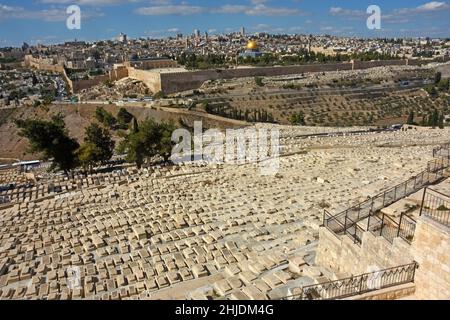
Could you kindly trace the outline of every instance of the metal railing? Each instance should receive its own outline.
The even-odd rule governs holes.
[[[415,231],[416,224],[416,220],[409,216],[405,213],[402,213],[398,222],[393,219],[387,215],[383,213],[381,218],[375,215],[369,217],[367,225],[367,230],[371,232],[374,236],[382,236],[392,244],[395,238],[399,237],[406,241],[406,242],[411,243],[413,239]]]
[[[414,262],[413,263],[405,265],[390,268],[343,279],[302,287],[300,293],[283,298],[283,300],[330,300],[341,299],[362,294],[400,285],[414,282],[415,272],[418,263]]]
[[[400,218],[398,229],[397,236],[405,240],[406,242],[411,243],[414,237],[416,226],[416,220],[406,214],[402,214]]]
[[[431,184],[436,183],[446,176],[443,174],[450,164],[450,142],[437,148],[433,149],[433,156],[439,157],[427,163],[427,169],[406,181],[352,207],[340,213],[333,215],[324,209],[323,225],[332,232],[337,235],[341,235],[345,234],[353,238],[356,243],[361,243],[361,238],[359,235],[363,229],[356,224],[363,219],[375,216],[382,209],[410,195]],[[405,235],[406,225],[404,226],[398,226],[397,230],[399,235],[404,235],[404,238],[411,238],[408,231]],[[390,239],[389,235],[388,224],[381,223],[381,229],[385,228],[386,236]],[[366,231],[370,230],[369,226]]]
[[[365,231],[364,229],[359,226],[356,222],[347,217],[346,218],[346,225],[345,230],[346,234],[352,238],[355,244],[361,245],[362,243],[362,238]]]
[[[429,188],[425,188],[423,198],[420,215],[424,215],[429,217],[434,220],[446,226],[450,226],[450,196]]]
[[[450,158],[450,143],[447,143],[433,149],[433,157],[437,157]]]

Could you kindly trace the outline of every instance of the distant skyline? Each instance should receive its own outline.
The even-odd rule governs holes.
[[[195,0],[180,1],[176,0],[36,0],[30,1],[0,0],[0,47],[19,46],[24,42],[34,45],[38,43],[47,44],[61,43],[75,39],[87,41],[107,40],[116,37],[121,31],[131,38],[147,37],[156,38],[174,36],[178,33],[192,34],[195,29],[212,34],[238,32],[244,26],[248,34],[263,32],[277,34],[327,34],[341,36],[376,37],[415,37],[450,38],[450,1],[402,0],[397,1],[377,0],[228,0],[221,1]],[[81,30],[70,30],[66,28],[66,8],[73,4],[80,5],[82,12],[82,21]],[[367,15],[366,10],[369,5],[378,5],[382,11],[382,30],[369,30],[366,26]]]

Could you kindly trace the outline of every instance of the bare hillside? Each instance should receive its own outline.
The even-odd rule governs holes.
[[[26,150],[28,145],[27,140],[18,135],[18,131],[13,122],[14,119],[26,119],[30,118],[39,119],[50,119],[52,115],[56,114],[60,112],[64,114],[66,124],[71,136],[75,137],[78,141],[82,141],[85,129],[91,122],[95,121],[95,110],[98,105],[93,105],[54,105],[50,106],[48,111],[42,108],[25,107],[14,109],[0,109],[0,161],[6,162],[10,159],[35,159],[38,155],[27,154]],[[126,109],[136,117],[140,122],[148,117],[160,121],[166,121],[171,120],[178,125],[182,123],[188,126],[192,126],[194,121],[198,120],[202,120],[205,127],[216,127],[223,128],[241,126],[245,123],[200,113],[168,108],[160,108],[154,109],[143,107],[126,107]],[[106,110],[116,115],[120,108],[115,105],[100,105]]]

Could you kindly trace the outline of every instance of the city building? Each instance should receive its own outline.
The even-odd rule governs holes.
[[[121,43],[126,43],[127,41],[127,35],[123,33],[120,33],[118,37],[117,36],[117,41]]]
[[[257,42],[253,40],[251,40],[247,43],[246,48],[246,50],[239,55],[244,58],[250,57],[253,58],[261,57],[263,54],[259,49],[259,46]]]

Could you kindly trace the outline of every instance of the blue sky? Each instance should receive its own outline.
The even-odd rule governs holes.
[[[221,1],[205,0],[30,0],[0,0],[0,47],[18,45],[25,41],[31,44],[42,43],[48,44],[62,42],[75,39],[90,41],[112,38],[123,32],[134,38],[141,37],[161,37],[183,33],[192,33],[194,29],[216,33],[238,31],[243,25],[248,33],[261,32],[279,33],[328,34],[350,36],[377,37],[408,37],[425,36],[450,38],[450,0],[442,1],[414,0],[291,0],[225,0]],[[66,8],[73,4],[79,5],[82,11],[82,30],[68,30],[66,26]],[[369,30],[366,26],[367,12],[368,5],[379,5],[382,11],[382,30]]]

